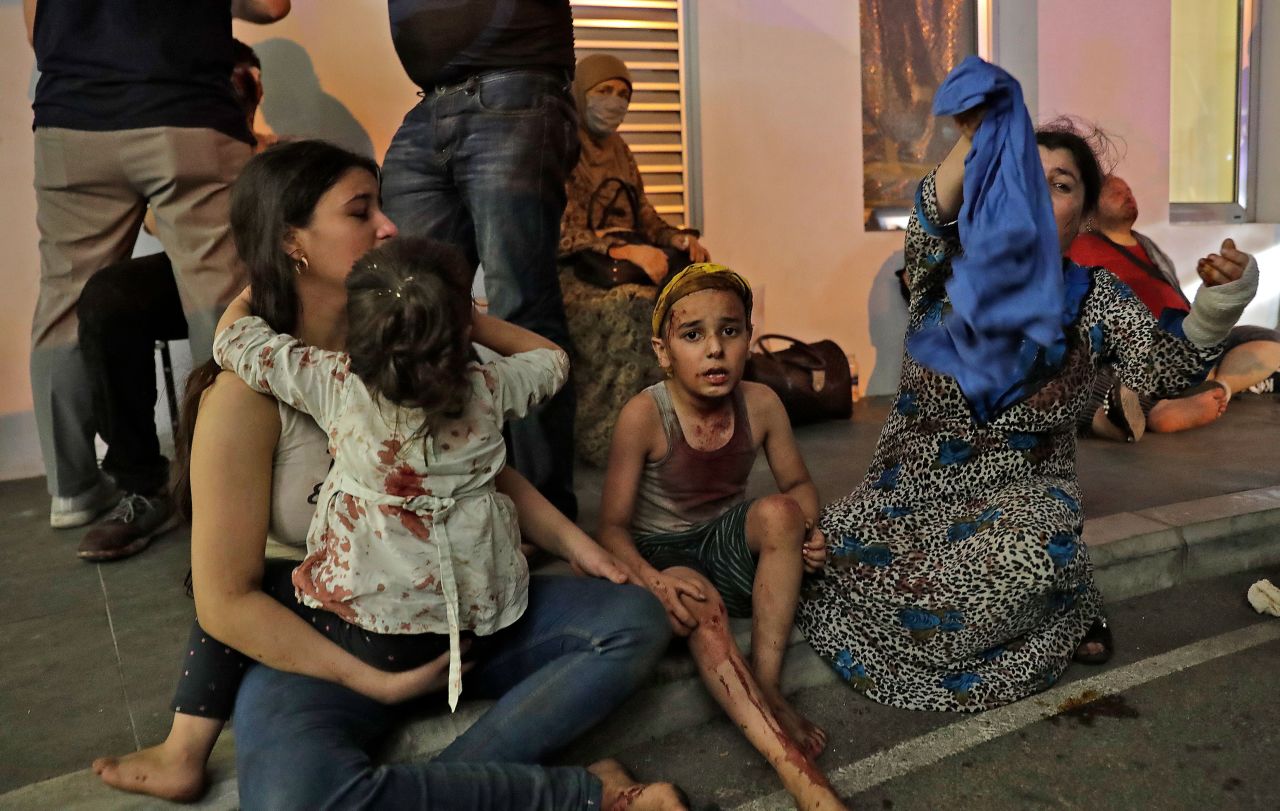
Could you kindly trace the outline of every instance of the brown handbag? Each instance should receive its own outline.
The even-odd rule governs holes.
[[[784,335],[766,334],[758,337],[753,344],[753,351],[747,363],[744,379],[768,385],[779,396],[793,424],[800,425],[830,419],[848,419],[852,414],[852,388],[848,357],[834,341],[824,340],[809,344]],[[777,351],[770,350],[765,342],[770,340],[790,341],[791,346]]]

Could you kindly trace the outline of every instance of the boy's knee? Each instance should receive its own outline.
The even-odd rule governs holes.
[[[700,601],[689,598],[684,598],[684,603],[701,627],[706,626],[715,627],[720,624],[727,628],[728,616],[727,609],[723,599],[716,588],[708,580],[702,586],[706,600]]]
[[[807,520],[800,506],[792,497],[780,493],[760,499],[752,508],[753,516],[762,530],[769,533],[802,533]]]

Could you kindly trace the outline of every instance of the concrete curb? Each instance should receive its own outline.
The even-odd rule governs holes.
[[[1269,487],[1163,506],[1131,513],[1120,513],[1085,522],[1084,539],[1094,563],[1096,582],[1108,601],[1119,601],[1177,585],[1262,566],[1280,564],[1280,487]]]
[[[1257,567],[1280,564],[1280,487],[1269,487],[1086,520],[1083,538],[1089,547],[1099,587],[1108,601],[1119,601],[1178,585]],[[652,685],[638,692],[611,717],[609,724],[589,734],[566,754],[573,760],[591,760],[599,754],[641,744],[712,719],[719,711],[698,681],[691,661],[682,652],[674,651],[660,664]],[[69,811],[133,811],[137,809],[180,808],[227,811],[238,808],[232,735],[224,735],[213,753],[210,790],[199,803],[184,806],[106,790],[88,769],[26,786],[0,796],[0,809],[60,808]],[[443,714],[411,721],[389,746],[387,758],[396,761],[425,758],[439,751],[481,716],[491,703],[479,702],[461,707],[454,716]],[[784,673],[784,687],[791,692],[835,680],[835,674],[807,647],[798,632],[793,635]],[[749,638],[749,620],[736,620],[735,629],[740,646]]]

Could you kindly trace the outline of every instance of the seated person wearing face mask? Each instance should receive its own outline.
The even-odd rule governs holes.
[[[622,261],[613,263],[633,272],[614,275],[613,282],[659,283],[691,262],[708,262],[711,256],[698,240],[696,231],[675,228],[661,217],[645,196],[643,182],[632,152],[617,131],[627,112],[632,93],[631,72],[622,61],[608,54],[595,54],[578,62],[572,91],[579,111],[581,156],[567,183],[567,203],[562,221],[559,254],[562,261],[571,261],[588,252]]]

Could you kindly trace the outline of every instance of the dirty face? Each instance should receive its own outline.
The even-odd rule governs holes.
[[[1109,176],[1104,183],[1099,198],[1097,218],[1102,225],[1134,225],[1138,216],[1138,207],[1134,196],[1128,184],[1121,177]]]
[[[741,380],[749,353],[750,333],[742,300],[732,291],[717,289],[704,289],[683,297],[672,306],[663,338],[652,338],[654,350],[662,367],[674,382],[692,396],[705,399],[722,398],[731,393]]]

